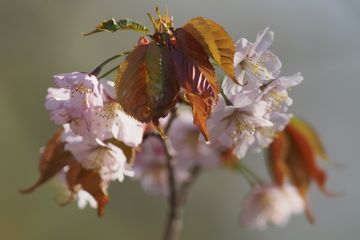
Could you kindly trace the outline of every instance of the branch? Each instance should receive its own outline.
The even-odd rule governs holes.
[[[183,183],[178,193],[178,201],[180,205],[184,206],[186,203],[188,199],[190,192],[190,191],[192,188],[192,187],[198,178],[201,172],[201,167],[197,165],[190,170],[190,176],[188,180]]]
[[[166,159],[167,168],[168,172],[168,193],[169,209],[164,237],[164,240],[176,240],[181,228],[181,216],[179,215],[179,211],[177,201],[177,191],[175,175],[174,170],[175,172],[175,151],[172,146],[170,140],[167,138],[163,140],[163,141],[167,158]],[[172,124],[176,117],[176,109],[173,109],[170,114],[170,118],[167,124],[164,129],[166,134],[166,136]]]
[[[169,210],[167,218],[166,226],[163,239],[166,240],[177,240],[179,236],[182,229],[183,221],[183,215],[184,207],[187,201],[191,188],[195,182],[201,171],[201,168],[198,166],[194,166],[190,171],[190,178],[186,181],[178,188],[178,183],[177,185],[175,175],[176,161],[176,153],[172,146],[170,139],[163,139],[163,142],[167,158],[168,180],[168,194]],[[176,110],[177,109],[173,109],[170,114],[170,117],[168,122],[164,129],[165,133],[167,134],[173,122],[177,117]]]

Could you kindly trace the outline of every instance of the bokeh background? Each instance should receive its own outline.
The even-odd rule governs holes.
[[[78,70],[89,71],[102,61],[118,52],[131,49],[140,34],[130,32],[106,33],[84,38],[79,33],[92,29],[99,21],[112,17],[131,17],[149,25],[145,12],[153,11],[154,1],[136,0],[79,0],[75,1],[15,0],[0,0],[0,68],[1,72],[0,103],[0,148],[1,152],[0,183],[0,239],[15,240],[129,239],[161,239],[166,211],[166,203],[161,199],[146,195],[137,183],[129,179],[123,184],[113,184],[110,190],[111,200],[104,218],[99,220],[92,209],[81,211],[73,204],[63,208],[57,206],[55,184],[47,184],[31,195],[21,196],[17,190],[33,183],[38,176],[37,168],[39,147],[45,143],[55,128],[43,106],[47,87],[52,86],[52,74]],[[360,2],[356,0],[220,0],[193,0],[171,1],[159,0],[160,6],[168,6],[179,27],[189,18],[200,15],[213,19],[223,25],[234,39],[244,37],[254,41],[258,32],[268,26],[275,32],[275,41],[271,49],[283,60],[283,74],[302,72],[305,78],[304,83],[291,92],[295,102],[291,110],[310,121],[321,135],[332,159],[340,164],[322,164],[329,172],[329,188],[344,195],[338,198],[328,198],[322,195],[314,187],[310,199],[317,221],[315,226],[309,225],[303,216],[293,218],[286,228],[273,227],[265,231],[250,231],[238,226],[237,219],[242,197],[249,189],[240,176],[221,170],[205,173],[196,185],[186,210],[184,231],[181,239],[231,240],[238,239],[290,239],[294,240],[313,239],[322,240],[359,239],[360,216],[359,161],[360,112],[358,92],[360,88],[360,51],[359,47],[360,29]],[[251,155],[245,160],[265,176],[263,157],[259,155]]]

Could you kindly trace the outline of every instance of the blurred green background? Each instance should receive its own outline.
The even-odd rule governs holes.
[[[0,0],[0,66],[1,72],[0,103],[0,146],[1,151],[0,184],[0,239],[12,240],[115,239],[161,239],[166,211],[166,201],[145,194],[137,183],[129,179],[123,184],[113,184],[110,190],[111,200],[104,219],[97,219],[95,211],[88,209],[81,211],[73,204],[63,208],[57,206],[55,184],[47,184],[31,195],[23,196],[18,193],[18,189],[28,186],[38,178],[37,168],[39,149],[47,140],[55,128],[43,106],[47,88],[52,86],[52,74],[76,71],[90,71],[100,62],[118,52],[131,49],[139,35],[131,32],[106,33],[84,38],[79,33],[92,29],[99,21],[112,17],[131,17],[149,25],[146,15],[146,11],[153,11],[153,1],[137,0],[98,0],[56,1],[34,0],[30,1],[10,0]],[[306,0],[300,1],[278,0],[186,0],[180,1],[159,1],[161,7],[168,6],[178,26],[184,24],[187,19],[200,15],[213,19],[223,25],[234,39],[244,37],[254,41],[258,32],[268,26],[275,32],[275,42],[271,48],[283,61],[283,74],[302,72],[305,78],[304,83],[291,92],[295,102],[291,110],[312,122],[323,138],[331,158],[339,162],[342,166],[325,166],[329,173],[329,189],[345,194],[338,198],[327,198],[313,189],[311,196],[311,202],[317,221],[316,226],[310,226],[303,216],[293,218],[286,228],[271,228],[265,231],[249,231],[238,226],[237,219],[242,197],[249,189],[240,176],[220,170],[205,173],[196,185],[191,199],[186,209],[185,226],[182,239],[230,240],[239,239],[290,239],[294,240],[313,239],[358,239],[360,218],[359,163],[358,157],[360,129],[359,125],[360,113],[358,94],[360,83],[359,77],[360,61],[359,39],[360,35],[360,2],[356,0]],[[245,160],[262,174],[266,174],[261,155],[251,155]]]

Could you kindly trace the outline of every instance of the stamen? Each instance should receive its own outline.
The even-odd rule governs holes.
[[[250,136],[254,134],[256,129],[254,125],[250,122],[245,120],[240,120],[238,118],[235,127],[235,129],[233,133],[234,134],[234,138],[236,138],[240,135],[242,137],[246,137]]]
[[[267,95],[267,97],[270,101],[271,103],[270,110],[273,111],[279,110],[281,108],[288,98],[288,96],[284,94],[279,93],[275,91],[270,91]]]

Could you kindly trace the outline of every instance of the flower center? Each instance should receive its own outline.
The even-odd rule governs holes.
[[[113,119],[117,117],[118,117],[118,113],[116,112],[117,108],[118,110],[119,104],[115,102],[112,102],[105,104],[103,108],[99,108],[97,112],[94,114],[104,119],[111,120],[109,119]]]
[[[269,71],[264,63],[273,61],[275,59],[274,55],[268,52],[264,52],[266,53],[262,53],[260,56],[256,56],[249,58],[245,59],[240,65],[241,65],[243,69],[247,69],[253,76],[257,77],[261,76],[265,78],[265,80],[269,80],[273,78],[273,75]]]
[[[239,137],[237,136],[243,137],[247,137],[252,136],[255,132],[255,126],[250,122],[243,119],[238,119],[237,117],[237,121],[235,125],[235,129],[233,133],[234,133],[234,138]]]
[[[276,111],[280,109],[286,101],[288,97],[287,95],[279,93],[275,91],[270,91],[267,95],[268,100],[271,102],[270,110],[272,111]]]
[[[93,90],[87,87],[86,87],[84,83],[80,83],[82,84],[77,85],[74,90],[76,92],[83,94],[87,94],[87,93],[89,94],[93,92]]]

